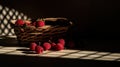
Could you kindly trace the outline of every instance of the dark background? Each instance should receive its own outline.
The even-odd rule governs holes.
[[[68,18],[75,23],[75,27],[71,29],[73,35],[71,36],[73,40],[74,42],[75,40],[76,47],[81,48],[94,50],[115,51],[119,51],[120,47],[120,24],[119,26],[120,18],[120,7],[119,2],[115,2],[114,0],[11,0],[2,0],[0,3],[1,4],[4,6],[8,6],[9,8],[13,8],[19,11],[24,13],[28,16],[32,18],[50,17],[64,17]]]

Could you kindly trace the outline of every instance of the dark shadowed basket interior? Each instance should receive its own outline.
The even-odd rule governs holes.
[[[43,42],[50,41],[48,40],[54,41],[60,38],[66,38],[67,32],[69,28],[69,26],[70,28],[72,24],[71,21],[67,20],[69,19],[58,18],[50,19],[52,18],[48,18],[44,19],[45,21],[45,23],[46,25],[42,27],[27,26],[23,27],[19,26],[14,26],[14,30],[17,37],[17,39],[20,45],[21,44],[33,42]]]

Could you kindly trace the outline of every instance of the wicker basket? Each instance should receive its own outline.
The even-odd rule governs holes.
[[[19,43],[20,44],[34,42],[44,42],[49,40],[53,40],[54,41],[60,38],[65,38],[67,33],[68,28],[72,25],[69,20],[57,18],[57,20],[55,20],[56,18],[55,19],[51,19],[47,18],[48,19],[44,19],[46,24],[45,26],[41,27],[37,27],[37,28],[33,26],[19,27],[21,26],[14,26],[14,30],[17,37],[17,39]]]

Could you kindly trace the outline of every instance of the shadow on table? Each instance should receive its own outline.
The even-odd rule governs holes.
[[[17,41],[16,36],[0,36],[0,46],[9,46],[10,47],[14,46],[18,46],[18,42]]]
[[[112,62],[114,61],[101,61],[93,60],[89,60],[83,59],[85,60],[81,59],[73,59],[59,58],[44,57],[39,57],[35,56],[37,57],[26,56],[10,55],[0,54],[0,60],[1,58],[0,63],[0,64],[4,66],[28,66],[33,67],[37,66],[52,67],[56,67],[67,66],[71,66],[69,67],[74,66],[83,66],[81,67],[88,66],[102,66],[107,65],[105,66],[114,65],[112,66],[120,65],[119,62],[114,62],[116,61]]]

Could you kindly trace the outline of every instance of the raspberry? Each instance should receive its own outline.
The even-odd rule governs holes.
[[[65,40],[63,39],[58,39],[58,42],[62,44],[64,47],[65,43]]]
[[[53,42],[52,44],[51,42],[51,45],[52,47],[56,45],[57,44]]]
[[[54,43],[51,43],[51,49],[54,50],[55,48],[56,43],[52,42]]]
[[[57,43],[57,45],[55,45],[55,50],[59,50],[57,51],[62,50],[64,49],[64,47],[61,43]]]
[[[37,45],[37,44],[33,42],[33,43],[30,44],[30,50],[34,51]]]
[[[38,45],[38,47],[37,45],[35,50],[37,54],[42,54],[44,50],[43,47]]]
[[[43,43],[43,46],[45,50],[47,50],[51,49],[51,44],[47,42]]]
[[[40,27],[45,26],[45,22],[43,21],[38,21],[37,23],[37,27]]]
[[[24,25],[24,21],[20,19],[16,21],[15,25],[19,26],[23,26]]]

